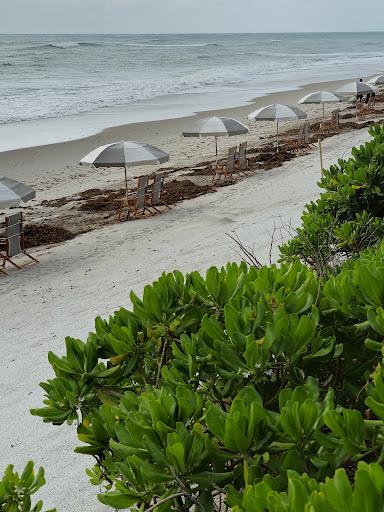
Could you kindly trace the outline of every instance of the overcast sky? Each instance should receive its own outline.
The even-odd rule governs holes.
[[[359,31],[384,30],[384,0],[371,0],[364,2],[360,0],[0,0],[0,33],[134,33],[237,32],[285,32],[308,31]]]

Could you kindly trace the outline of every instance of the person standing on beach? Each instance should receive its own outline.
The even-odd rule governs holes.
[[[357,94],[356,99],[356,101],[362,102],[363,98],[363,94]],[[361,78],[360,77],[359,82],[363,82],[363,79]]]

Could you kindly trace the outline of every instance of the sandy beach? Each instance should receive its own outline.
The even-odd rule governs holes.
[[[65,335],[85,339],[97,315],[106,316],[121,306],[129,306],[128,294],[131,289],[140,294],[145,284],[154,280],[164,271],[178,269],[182,271],[201,270],[240,258],[228,234],[236,235],[247,245],[254,245],[255,252],[262,263],[268,263],[270,257],[271,235],[276,225],[287,224],[298,225],[304,204],[317,197],[320,168],[318,152],[316,148],[276,168],[260,171],[234,184],[177,205],[160,215],[134,222],[115,223],[87,232],[61,244],[40,247],[31,251],[40,260],[39,264],[0,279],[0,307],[3,312],[1,341],[2,367],[0,374],[3,417],[0,427],[2,443],[2,466],[11,461],[19,467],[30,459],[46,468],[47,485],[40,494],[46,507],[55,506],[67,512],[86,510],[108,510],[96,501],[96,489],[90,485],[84,470],[91,462],[90,458],[72,453],[77,443],[75,427],[54,428],[29,415],[29,408],[41,405],[42,393],[37,384],[53,375],[46,357],[49,349],[60,355],[63,351]],[[27,222],[45,222],[70,210],[70,203],[56,210],[45,206],[40,202],[71,196],[92,188],[122,188],[122,174],[120,169],[98,170],[80,167],[77,163],[79,159],[96,146],[115,140],[140,140],[157,145],[171,154],[171,160],[165,167],[193,166],[205,159],[212,158],[214,147],[209,139],[182,139],[180,131],[195,119],[207,114],[203,112],[191,117],[126,125],[108,129],[98,134],[79,140],[0,153],[0,168],[4,174],[24,181],[37,189],[38,195],[24,210]],[[259,106],[277,101],[293,104],[307,92],[320,89],[337,89],[342,83],[310,84],[295,91],[272,94],[241,107],[214,112],[246,121],[247,114]],[[367,128],[342,133],[324,140],[324,167],[328,166],[339,158],[348,156],[352,147],[369,139]],[[249,124],[250,136],[220,139],[220,154],[224,156],[228,147],[247,139],[251,148],[274,134],[274,123]],[[305,110],[312,119],[320,117],[321,106],[305,106]],[[133,186],[136,176],[156,169],[147,167],[133,170],[130,182]],[[284,123],[284,129],[295,128],[295,123]],[[276,259],[277,245],[272,249],[272,260]],[[336,106],[330,105],[325,107],[328,115]]]

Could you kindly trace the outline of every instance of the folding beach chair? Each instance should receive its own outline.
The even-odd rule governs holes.
[[[3,259],[2,264],[1,273],[6,274],[4,270],[6,262],[8,262],[18,269],[21,269],[39,261],[26,252],[24,248],[24,237],[22,213],[18,211],[18,213],[5,217],[5,237],[0,239],[0,259]],[[25,255],[31,260],[23,264],[17,263],[12,259],[21,255]]]
[[[128,199],[126,198],[121,199],[121,203],[120,207],[118,211],[118,220],[120,220],[123,213],[124,212],[128,213],[127,214],[128,219],[131,213],[134,218],[138,214],[143,215],[145,211],[149,211],[147,201],[148,203],[148,184],[149,176],[142,176],[138,178],[138,183],[136,191],[132,194],[129,194]]]
[[[331,120],[332,125],[336,128],[339,128],[340,122],[340,109],[335,109],[337,110],[332,111]]]
[[[235,172],[235,161],[237,146],[229,148],[229,151],[227,159],[225,163],[218,163],[213,164],[214,173],[212,182],[216,181],[216,176],[218,177],[217,179],[220,180],[221,176],[228,177],[232,179]]]
[[[163,187],[164,187],[165,173],[156,174],[152,185],[152,192],[148,204],[148,209],[154,209],[157,213],[161,213],[158,207],[160,206],[164,206],[169,209],[171,209],[170,206],[165,203],[162,199]]]
[[[249,161],[246,156],[247,142],[242,142],[244,143],[239,144],[238,160],[235,163],[235,172],[237,169],[238,173],[243,173],[244,175],[253,170],[251,170],[249,165]]]
[[[293,137],[291,137],[283,141],[282,148],[291,151],[302,148],[304,145],[304,137],[305,123],[304,123],[302,124],[301,124],[298,131],[297,136]]]
[[[310,125],[309,121],[305,121],[303,126],[302,141],[303,146],[306,147],[316,147],[316,145],[310,141]]]

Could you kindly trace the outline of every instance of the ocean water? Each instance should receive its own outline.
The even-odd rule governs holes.
[[[93,112],[106,107],[129,104],[162,96],[187,93],[223,93],[242,88],[249,91],[249,100],[264,93],[293,87],[302,83],[364,76],[384,72],[384,33],[359,33],[319,34],[210,34],[188,35],[0,35],[0,123],[59,117],[86,112]]]

